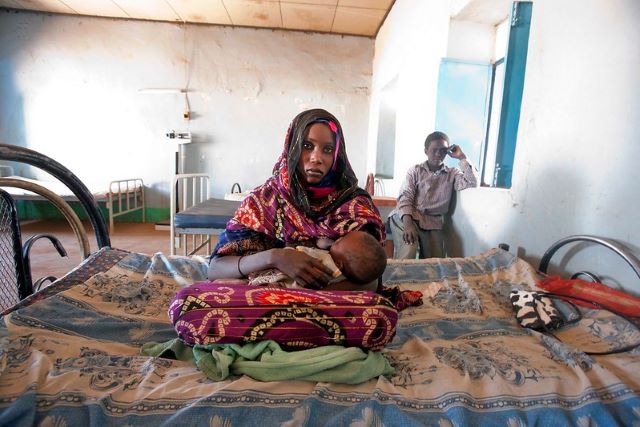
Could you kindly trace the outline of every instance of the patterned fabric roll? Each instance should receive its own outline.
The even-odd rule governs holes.
[[[178,292],[170,305],[168,314],[180,338],[187,344],[241,344],[265,340],[274,340],[284,348],[292,350],[311,348],[326,345],[339,345],[374,350],[382,349],[395,335],[398,314],[390,301],[378,294],[368,291],[320,291],[304,289],[291,289],[210,282],[203,282],[194,284]]]

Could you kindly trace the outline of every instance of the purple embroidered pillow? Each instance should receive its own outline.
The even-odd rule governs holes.
[[[255,341],[274,340],[287,349],[304,349],[326,345],[337,345],[359,347],[378,351],[391,340],[395,333],[398,313],[389,300],[378,294],[370,291],[322,291],[303,289],[287,289],[264,286],[252,286],[211,282],[200,282],[187,287],[178,292],[170,305],[168,314],[180,338],[187,344],[242,344]]]

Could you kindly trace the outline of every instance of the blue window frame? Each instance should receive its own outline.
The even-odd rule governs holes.
[[[505,59],[499,59],[494,63],[492,81],[487,128],[484,147],[482,171],[482,184],[488,186],[510,188],[512,179],[513,167],[524,84],[532,6],[532,2],[514,2],[511,10],[509,35],[506,55]]]

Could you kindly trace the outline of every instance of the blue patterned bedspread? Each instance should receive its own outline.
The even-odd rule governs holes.
[[[539,276],[529,264],[498,248],[475,257],[413,261],[390,261],[383,279],[386,284],[424,292],[424,305],[401,311],[397,334],[384,353],[395,369],[395,374],[355,385],[298,381],[261,382],[242,376],[214,383],[188,362],[139,356],[142,343],[167,341],[175,336],[167,316],[168,303],[178,289],[206,277],[206,261],[201,258],[151,256],[104,249],[44,292],[29,299],[18,309],[0,319],[0,425],[27,426],[133,425],[138,426],[393,426],[403,425],[472,426],[576,425],[581,426],[639,425],[640,421],[640,349],[604,356],[589,356],[584,352],[607,351],[640,341],[640,333],[625,320],[605,312],[585,309],[583,320],[557,333],[555,337],[519,327],[508,299],[511,289],[531,289]]]

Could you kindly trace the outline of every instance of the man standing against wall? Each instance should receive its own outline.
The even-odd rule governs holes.
[[[419,249],[419,258],[438,257],[445,257],[444,238],[443,234],[444,216],[448,212],[453,191],[457,191],[478,186],[478,173],[475,167],[468,162],[460,146],[450,144],[449,138],[445,133],[436,131],[428,135],[425,141],[426,161],[411,168],[408,172],[399,195],[397,205],[390,215],[389,220],[395,251],[395,258],[406,259],[415,259]],[[447,155],[459,160],[459,168],[446,166],[443,162]]]

